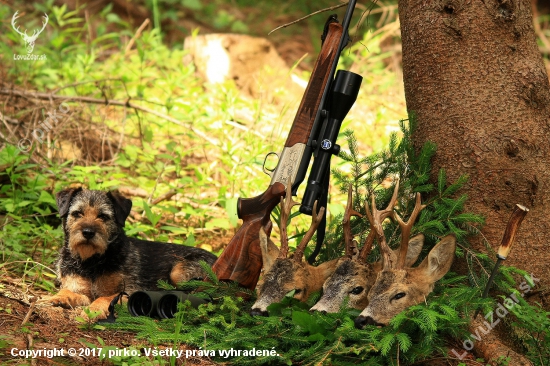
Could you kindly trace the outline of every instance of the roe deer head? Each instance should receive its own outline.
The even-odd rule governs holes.
[[[360,215],[351,209],[351,186],[348,195],[348,203],[343,220],[344,232],[344,238],[346,245],[346,255],[338,261],[335,272],[323,283],[323,294],[321,298],[310,310],[332,313],[338,312],[344,299],[349,296],[349,307],[362,310],[367,306],[368,302],[367,296],[370,288],[374,284],[377,274],[382,268],[382,261],[371,264],[367,262],[367,257],[372,247],[373,242],[376,236],[376,231],[372,227],[360,252],[355,257],[351,253],[351,230],[349,220],[351,215]],[[410,266],[415,263],[422,249],[424,237],[419,235],[410,240],[407,253],[406,264]],[[390,216],[396,203],[399,186],[399,182],[397,182],[390,202],[386,209],[379,211],[381,221]]]
[[[394,211],[394,217],[401,228],[401,240],[399,253],[393,252],[386,243],[379,216],[367,213],[372,228],[376,230],[378,236],[383,262],[383,268],[377,275],[376,280],[368,294],[368,305],[355,320],[355,326],[361,329],[368,325],[385,325],[396,315],[407,308],[424,300],[433,289],[435,282],[445,275],[449,270],[454,258],[456,240],[454,235],[445,236],[430,252],[427,258],[416,268],[409,267],[406,258],[410,233],[414,222],[419,213],[425,206],[421,205],[420,194],[417,192],[415,208],[406,224]]]
[[[251,315],[268,315],[267,308],[272,303],[280,302],[288,292],[294,290],[294,297],[301,301],[306,301],[313,292],[320,290],[325,280],[334,270],[337,260],[326,262],[316,267],[310,265],[302,259],[305,248],[319,224],[324,214],[324,207],[317,212],[317,201],[314,205],[312,217],[312,224],[295,250],[293,257],[287,259],[288,249],[288,239],[286,227],[292,206],[298,203],[292,200],[290,184],[287,184],[286,199],[281,198],[281,250],[267,237],[264,230],[260,229],[260,244],[263,263],[262,276],[258,282],[256,289],[258,295],[257,300],[252,307]]]

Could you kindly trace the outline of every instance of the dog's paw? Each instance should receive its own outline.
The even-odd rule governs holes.
[[[92,309],[91,304],[86,310],[82,310],[80,313],[80,317],[87,321],[94,321],[98,320],[105,319],[107,318],[108,312],[104,311],[103,309],[93,308]]]
[[[88,313],[93,316],[94,319],[106,319],[109,313],[109,306],[113,296],[108,297],[101,297],[95,300],[89,305],[88,309]],[[84,311],[80,315],[86,319],[91,317]]]
[[[80,306],[85,306],[90,305],[90,301],[88,297],[84,295],[71,292],[67,290],[61,290],[58,294],[51,297],[46,300],[54,306],[59,306],[67,309],[71,309]]]

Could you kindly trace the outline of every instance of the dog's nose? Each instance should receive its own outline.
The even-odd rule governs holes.
[[[95,231],[93,229],[89,228],[86,228],[82,229],[82,234],[84,237],[84,238],[88,239],[88,240],[93,238],[95,235]]]

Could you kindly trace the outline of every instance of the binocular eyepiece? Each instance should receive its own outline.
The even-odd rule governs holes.
[[[201,304],[208,302],[200,298],[190,295],[182,291],[137,291],[130,296],[127,304],[129,313],[134,316],[146,316],[154,318],[159,318],[163,319],[174,318],[177,311],[177,307],[178,303],[188,300],[190,301],[192,306],[196,308]]]

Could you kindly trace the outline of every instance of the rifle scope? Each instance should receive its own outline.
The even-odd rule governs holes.
[[[325,122],[317,140],[313,141],[313,146],[316,151],[315,158],[310,174],[300,209],[300,212],[308,215],[312,215],[313,205],[316,200],[318,200],[323,190],[322,184],[324,180],[325,174],[329,174],[330,159],[332,155],[337,155],[340,150],[340,146],[335,143],[343,120],[355,102],[359,91],[362,80],[362,76],[352,72],[338,69],[333,85],[329,101],[329,108],[323,111]]]
[[[136,291],[128,298],[128,311],[134,316],[145,316],[164,319],[173,318],[177,310],[177,306],[179,302],[190,301],[192,306],[196,308],[201,304],[207,303],[206,301],[200,298],[188,294],[182,291]]]

